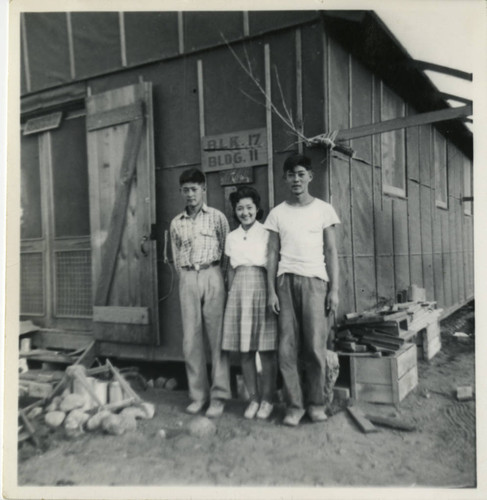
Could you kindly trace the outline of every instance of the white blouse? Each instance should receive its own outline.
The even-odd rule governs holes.
[[[245,232],[241,225],[236,229],[228,234],[225,245],[225,254],[230,257],[230,263],[233,268],[240,266],[255,266],[266,267],[267,260],[266,255],[269,233],[260,222],[256,221],[250,229]]]

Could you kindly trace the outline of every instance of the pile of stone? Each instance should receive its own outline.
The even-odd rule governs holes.
[[[65,387],[61,395],[56,395],[56,390],[44,402],[44,406],[40,405],[32,409],[29,413],[29,418],[35,418],[44,412],[44,421],[50,428],[58,428],[63,426],[67,436],[76,437],[87,431],[95,431],[99,430],[114,435],[120,435],[137,429],[137,419],[150,419],[154,416],[155,408],[153,404],[143,401],[124,378],[120,372],[107,360],[106,365],[98,368],[88,369],[80,365],[74,365],[67,368],[63,380],[58,389]],[[95,375],[105,374],[105,378],[97,378]]]

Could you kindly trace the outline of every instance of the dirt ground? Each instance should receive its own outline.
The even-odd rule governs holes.
[[[284,410],[282,405],[277,407],[269,421],[248,421],[242,418],[245,402],[232,399],[223,416],[216,422],[217,430],[213,436],[202,438],[192,437],[188,432],[188,425],[193,418],[182,411],[188,403],[186,390],[149,389],[140,395],[157,406],[154,419],[138,421],[137,431],[120,436],[87,433],[76,439],[67,439],[61,430],[45,431],[46,451],[37,451],[27,442],[19,447],[18,485],[111,485],[154,486],[158,485],[293,486],[401,486],[472,487],[476,486],[476,442],[475,401],[458,402],[455,397],[455,387],[463,385],[474,385],[474,305],[468,305],[441,324],[442,350],[429,362],[418,362],[419,386],[397,406],[359,403],[359,408],[376,415],[395,416],[415,424],[417,430],[409,432],[378,427],[379,432],[364,434],[359,430],[346,410],[334,404],[334,413],[325,423],[313,424],[304,418],[299,428],[287,428],[281,424]],[[456,330],[472,334],[469,340],[460,342],[451,336]],[[162,439],[157,433],[162,429],[166,429],[167,439]]]

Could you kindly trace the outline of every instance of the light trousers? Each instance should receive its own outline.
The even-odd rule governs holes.
[[[213,266],[199,271],[182,269],[179,278],[179,292],[182,316],[183,336],[183,347],[190,397],[192,401],[201,402],[217,399],[229,399],[231,395],[229,378],[229,360],[228,353],[221,351],[222,331],[225,295],[222,273],[219,266]],[[205,336],[208,341],[211,353],[211,386],[208,380],[207,361],[205,350]]]

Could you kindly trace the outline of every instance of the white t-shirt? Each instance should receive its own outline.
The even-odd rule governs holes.
[[[233,268],[240,266],[255,266],[266,267],[266,251],[269,234],[261,223],[256,221],[246,233],[241,226],[228,234],[225,245],[225,254],[230,257],[230,263]]]
[[[341,223],[333,207],[320,199],[315,198],[312,202],[304,206],[296,206],[283,202],[271,210],[265,222],[264,227],[279,234],[280,240],[280,258],[277,275],[288,273],[309,277],[317,277],[329,282],[325,261],[323,245],[323,230],[331,225]]]

